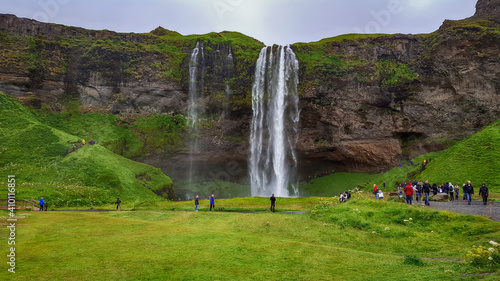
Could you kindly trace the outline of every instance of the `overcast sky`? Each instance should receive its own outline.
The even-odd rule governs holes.
[[[462,19],[474,15],[476,0],[1,0],[0,13],[14,14],[20,17],[33,18],[40,21],[56,23],[93,29],[106,29],[121,32],[148,32],[159,26],[185,34],[202,34],[214,31],[238,31],[255,38],[267,44],[289,44],[299,42],[309,42],[348,33],[428,33],[436,30],[445,19]]]

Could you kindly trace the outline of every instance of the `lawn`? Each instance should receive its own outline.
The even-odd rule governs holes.
[[[19,220],[16,239],[16,272],[14,276],[5,269],[0,274],[0,279],[8,280],[265,280],[452,280],[464,274],[498,270],[498,267],[476,268],[458,261],[424,260],[422,266],[403,264],[407,255],[420,257],[462,259],[473,245],[482,245],[500,236],[500,223],[480,217],[473,217],[409,206],[398,203],[360,198],[341,204],[321,198],[295,199],[294,205],[313,211],[302,214],[277,213],[191,212],[163,210],[155,206],[143,210],[114,212],[36,212],[18,211]],[[267,203],[268,198],[225,199],[224,205],[237,205],[243,208],[253,208]],[[498,274],[481,277],[487,280],[498,280]],[[4,226],[0,231],[3,238],[9,234]],[[0,252],[4,258],[8,250],[5,245]],[[7,212],[3,212],[2,221],[5,225]],[[316,207],[312,208],[312,200],[316,201]],[[473,276],[462,280],[475,280]]]

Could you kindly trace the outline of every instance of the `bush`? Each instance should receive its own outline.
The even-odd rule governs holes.
[[[423,266],[424,264],[424,263],[421,258],[416,256],[417,255],[408,255],[406,256],[405,257],[404,264],[411,265],[419,266]]]

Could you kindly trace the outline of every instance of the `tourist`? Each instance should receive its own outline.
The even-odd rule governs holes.
[[[85,139],[82,140],[82,145],[85,145],[86,141],[85,143]]]
[[[434,183],[432,186],[432,192],[434,196],[438,193],[437,185]]]
[[[487,188],[484,182],[480,188],[479,193],[480,196],[481,194],[483,201],[484,206],[485,205],[487,205],[488,191],[488,186]]]
[[[464,190],[465,194],[468,204],[468,205],[472,205],[471,204],[472,195],[474,194],[473,186],[471,185],[471,181],[467,181],[469,182],[464,186]]]
[[[383,183],[383,188],[387,187],[386,186],[385,180]]]
[[[429,196],[431,188],[431,186],[428,182],[428,180],[425,180],[425,183],[423,185],[422,190],[426,197],[425,201],[425,205],[430,206],[429,200]]]
[[[195,210],[193,211],[198,212],[199,202],[199,196],[197,195],[195,199]]]
[[[450,201],[454,201],[454,187],[451,182],[450,182],[448,186],[449,186]]]
[[[379,189],[378,195],[380,200],[384,198],[384,195],[382,191],[380,190]]]
[[[406,187],[404,188],[406,199],[406,203],[412,205],[413,193],[413,189],[410,182],[408,180]]]
[[[455,186],[455,200],[458,200],[459,196],[459,187],[457,183]]]
[[[402,193],[402,184],[398,184],[397,190],[398,194],[398,198],[401,199]]]
[[[378,194],[379,190],[376,184],[374,184],[373,193],[375,195],[375,199],[377,200],[379,199]]]
[[[419,182],[417,182],[415,189],[416,187],[416,201],[420,203],[422,195],[422,189],[423,191],[422,184],[419,180]]]
[[[118,211],[118,209],[122,210],[122,209],[120,205],[122,201],[118,198],[117,199],[115,203],[117,206],[116,210],[117,209]]]
[[[212,194],[210,200],[210,211],[212,211],[212,208],[215,212],[215,207],[214,202],[215,198],[214,200],[214,194]]]
[[[270,198],[271,204],[271,208],[269,209],[273,212],[275,212],[275,205],[276,199],[273,193],[272,196]]]
[[[44,200],[42,196],[39,202],[39,207],[40,205],[39,210],[39,211],[43,211],[44,203],[45,205]]]
[[[339,193],[339,202],[342,203],[344,199],[342,193]]]
[[[344,202],[348,201],[349,197],[350,199],[350,194],[346,191],[344,193]]]

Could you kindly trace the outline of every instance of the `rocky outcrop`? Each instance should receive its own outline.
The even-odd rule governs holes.
[[[500,10],[500,1],[498,0],[479,0],[476,5],[476,11],[473,17],[471,17],[477,19],[482,18],[486,18],[499,22]]]
[[[476,14],[469,19],[460,21],[445,21],[439,30],[429,35],[374,35],[333,38],[310,44],[293,44],[292,48],[301,62],[299,88],[301,115],[298,145],[299,171],[303,177],[325,170],[380,171],[393,167],[403,160],[425,153],[444,149],[451,143],[471,135],[498,118],[500,111],[500,35],[498,21],[499,0],[480,0],[476,7]],[[200,170],[200,176],[242,182],[246,180],[249,128],[251,117],[251,89],[256,59],[263,44],[240,34],[215,33],[197,37],[185,37],[162,28],[143,34],[124,34],[107,31],[95,31],[38,22],[9,15],[0,15],[0,90],[15,97],[36,99],[55,110],[61,110],[68,100],[78,100],[86,110],[119,114],[158,112],[162,113],[187,112],[189,69],[189,54],[198,40],[207,46],[202,80],[206,109],[199,137],[200,153],[193,156],[199,167],[212,167]],[[188,152],[181,151],[167,155],[143,155],[138,160],[163,168],[174,179],[190,164],[185,160]],[[220,64],[220,58],[230,56],[234,60],[231,66]]]

